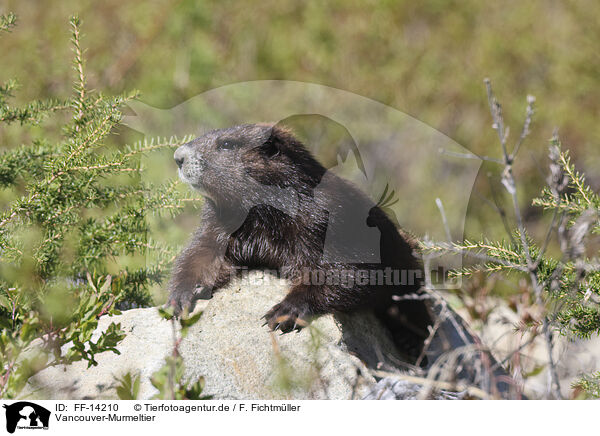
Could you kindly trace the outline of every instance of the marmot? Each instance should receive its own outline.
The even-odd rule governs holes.
[[[268,328],[286,333],[304,327],[311,318],[320,314],[370,309],[386,324],[402,354],[415,360],[420,353],[432,321],[427,305],[422,299],[394,301],[391,296],[421,292],[422,266],[415,254],[415,247],[408,237],[399,231],[386,214],[357,187],[327,171],[288,129],[272,124],[246,124],[212,131],[178,148],[174,155],[181,179],[199,191],[205,198],[201,216],[201,225],[175,262],[169,287],[169,303],[179,313],[185,308],[191,309],[201,293],[224,286],[243,269],[273,269],[292,283],[288,295],[264,316]]]

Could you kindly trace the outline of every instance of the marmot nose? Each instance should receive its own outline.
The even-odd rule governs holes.
[[[180,146],[180,148],[177,149],[174,154],[174,159],[178,167],[181,168],[184,162],[184,160],[185,158]]]

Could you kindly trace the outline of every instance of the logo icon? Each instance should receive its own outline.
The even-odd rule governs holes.
[[[9,433],[14,433],[16,428],[23,429],[48,429],[50,415],[50,411],[43,407],[31,402],[22,401],[8,405],[4,405],[6,416],[6,428]]]

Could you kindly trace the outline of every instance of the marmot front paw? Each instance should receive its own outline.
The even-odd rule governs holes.
[[[266,321],[265,323],[270,329],[274,331],[278,329],[283,333],[287,333],[296,330],[300,330],[308,325],[309,319],[309,310],[285,300],[276,305],[263,316]]]
[[[170,292],[166,305],[168,307],[173,307],[175,315],[178,316],[186,310],[190,313],[193,311],[196,301],[200,299],[208,299],[212,293],[207,287],[198,287],[192,290],[184,290],[176,289]]]

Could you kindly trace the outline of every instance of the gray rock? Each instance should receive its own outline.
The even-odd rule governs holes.
[[[128,310],[117,316],[100,318],[95,335],[96,337],[113,322],[120,323],[126,337],[117,347],[121,354],[118,355],[112,352],[106,352],[95,355],[98,365],[87,369],[87,362],[81,361],[67,366],[63,365],[48,368],[35,375],[30,381],[25,393],[25,397],[37,399],[112,399],[117,398],[115,390],[117,383],[116,379],[129,372],[141,375],[140,398],[150,398],[156,392],[149,381],[149,377],[164,365],[164,358],[173,347],[173,333],[170,323],[160,317],[156,308]],[[63,352],[69,347],[65,345]]]
[[[206,383],[204,393],[218,399],[410,399],[419,397],[427,383],[418,383],[427,376],[415,373],[399,356],[387,332],[374,316],[367,312],[334,316],[330,315],[321,316],[300,332],[282,335],[270,332],[260,317],[284,297],[288,289],[288,283],[267,274],[255,272],[214,294],[212,299],[203,303],[203,315],[180,343],[179,350],[185,362],[185,380],[194,380],[203,375]],[[121,354],[105,352],[95,356],[99,365],[87,369],[87,362],[48,368],[32,377],[24,397],[42,399],[116,399],[117,379],[129,372],[140,375],[140,399],[150,399],[156,392],[150,381],[150,376],[164,365],[166,356],[171,354],[178,332],[175,323],[163,320],[155,308],[126,310],[119,316],[105,317],[100,320],[96,336],[113,322],[120,323],[127,336],[117,347]],[[473,346],[475,339],[466,332],[456,332],[457,324],[445,315],[428,353],[429,362],[433,363],[431,372],[438,380],[442,377],[453,382],[460,378],[467,379],[462,385],[474,383],[473,374],[480,375],[481,361],[476,353],[453,353]],[[431,398],[460,398],[460,394],[445,394],[429,389],[424,395]],[[391,374],[419,375],[408,381],[387,376]]]
[[[340,324],[332,315],[319,317],[309,327],[299,332],[282,335],[270,332],[261,319],[262,315],[285,296],[288,286],[286,282],[258,272],[250,275],[243,285],[239,282],[225,290],[217,292],[207,306],[199,323],[182,343],[180,349],[188,364],[188,375],[193,378],[206,376],[206,394],[213,394],[216,398],[237,399],[259,398],[263,399],[288,398],[300,399],[315,398],[349,399],[363,396],[374,379],[360,359],[349,353]],[[366,314],[357,315],[357,327],[362,329],[381,339],[376,346],[393,348],[377,321]]]
[[[205,393],[221,399],[291,399],[320,398],[343,399],[360,398],[368,393],[375,380],[362,360],[374,362],[384,355],[394,356],[394,348],[385,331],[370,313],[357,314],[341,328],[341,322],[330,315],[320,317],[300,332],[282,335],[272,333],[262,323],[261,316],[286,295],[288,284],[284,281],[259,272],[216,293],[206,306],[200,320],[191,328],[179,347],[186,366],[186,378],[191,380],[204,375],[206,382]],[[118,346],[119,355],[108,351],[97,355],[98,366],[88,368],[85,362],[48,368],[34,376],[24,396],[41,399],[101,399],[116,398],[116,379],[128,372],[141,375],[140,398],[150,398],[157,392],[150,382],[150,376],[164,365],[164,357],[172,352],[176,332],[172,324],[159,317],[156,308],[127,310],[118,316],[101,318],[96,335],[106,329],[111,322],[120,323],[127,336]],[[360,344],[358,338],[369,338],[368,342]]]

